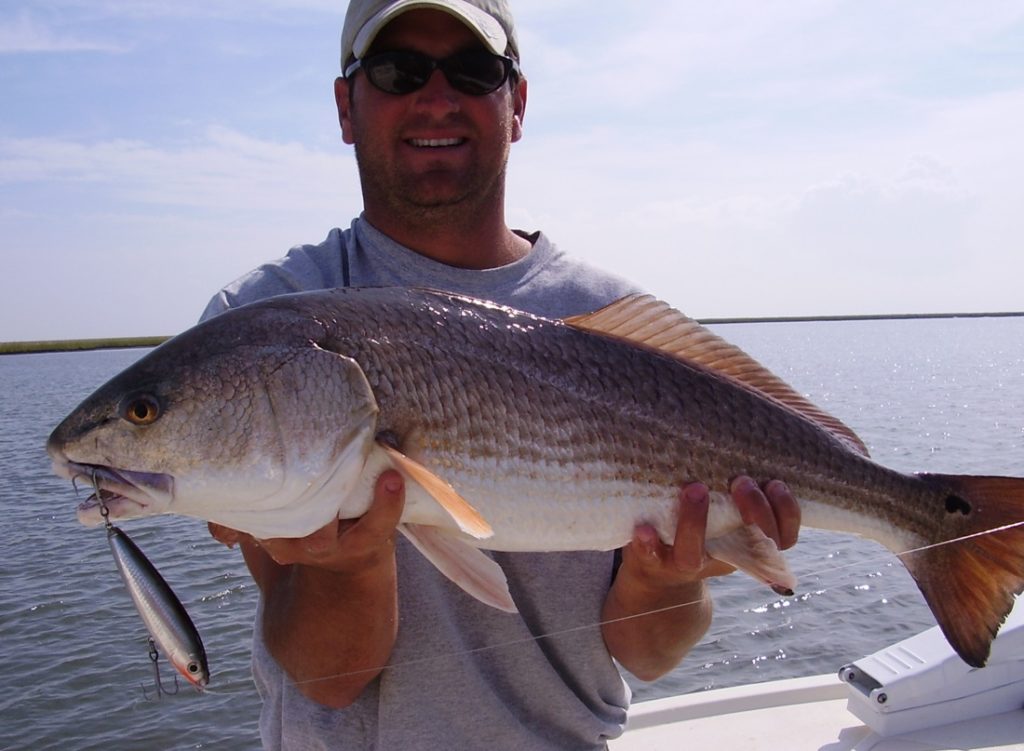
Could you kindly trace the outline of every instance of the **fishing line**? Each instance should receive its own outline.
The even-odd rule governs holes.
[[[704,600],[692,600],[621,617],[603,620],[597,622],[467,649],[441,653],[380,666],[348,671],[296,681],[288,680],[292,685],[299,686],[353,676],[365,673],[407,668],[447,659],[456,659],[467,656],[519,646],[547,639],[554,639],[620,622],[636,619],[701,604]],[[897,553],[885,551],[878,555],[821,569],[802,572],[801,578],[826,575],[849,568],[876,565],[885,562],[890,563],[901,558],[943,546],[953,544],[1023,526],[1022,521],[944,541],[913,548]],[[838,587],[832,586],[815,591],[820,595],[834,591]],[[231,687],[227,686],[217,691],[206,689],[205,693],[228,693]],[[804,593],[785,600],[806,598],[809,593]],[[727,631],[722,634],[735,633],[745,629],[738,628],[731,632]]]
[[[397,663],[351,671],[299,681],[290,681],[294,686],[303,685],[370,672],[381,672],[385,670],[409,667],[444,659],[456,658],[528,644],[547,639],[552,639],[642,617],[700,604],[704,600],[693,600],[640,613],[559,630],[459,651],[440,653],[432,656],[412,659]]]
[[[803,576],[818,576],[875,561],[888,561],[892,558],[902,561],[902,557],[910,556],[947,545],[963,542],[976,538],[1005,531],[1011,529],[1024,526],[1024,520],[1021,521],[943,541],[909,549],[898,553],[888,551],[879,554],[878,558],[869,558],[819,570],[806,572]]]
[[[621,622],[632,620],[701,604],[704,600],[693,600],[620,617],[472,648],[442,653],[369,668],[341,672],[323,676],[295,681],[288,679],[290,684],[297,687],[371,672],[375,673],[427,664],[441,660],[452,659],[525,645],[547,639],[555,639]],[[845,569],[891,563],[906,556],[1023,526],[1022,521],[944,541],[913,548],[897,553],[885,551],[878,555],[820,569],[801,572],[801,579],[831,574]],[[252,689],[251,679],[215,688],[205,687],[202,694],[227,695],[234,693],[249,693]],[[825,594],[835,591],[837,585],[815,590],[815,594]],[[781,600],[799,600],[809,597],[809,592]],[[723,631],[722,636],[748,629],[740,627],[731,631]],[[754,608],[746,608],[746,612],[756,612]]]

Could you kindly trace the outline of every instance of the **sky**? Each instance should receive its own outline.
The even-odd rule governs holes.
[[[1024,311],[1024,3],[1019,0],[719,0],[711,2],[512,0],[529,91],[524,139],[512,147],[506,214],[511,227],[544,231],[564,250],[624,276],[695,317]],[[216,289],[295,244],[321,242],[331,227],[346,227],[362,208],[353,153],[341,140],[333,98],[344,2],[321,0],[1,0],[0,25],[0,341],[173,334],[193,324]]]

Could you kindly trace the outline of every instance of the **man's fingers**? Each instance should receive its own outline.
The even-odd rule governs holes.
[[[259,539],[253,538],[253,543],[276,563],[280,566],[290,565],[299,561],[304,555],[304,550],[298,546],[303,543],[301,539],[289,538]]]
[[[677,568],[682,571],[698,571],[706,564],[705,547],[706,526],[710,503],[708,487],[702,483],[691,483],[684,486],[680,493],[678,519],[673,547],[673,559]]]
[[[655,528],[649,524],[639,524],[634,531],[634,536],[628,548],[643,562],[660,565],[660,561],[663,557],[665,547],[662,543]]]
[[[323,527],[295,543],[302,546],[302,552],[314,558],[324,557],[331,554],[336,546],[339,535],[339,520],[335,518]]]
[[[695,482],[684,485],[679,492],[679,510],[674,539],[671,545],[664,544],[651,524],[641,524],[636,527],[630,544],[624,549],[623,570],[628,570],[631,581],[657,581],[670,586],[728,574],[735,570],[732,565],[708,557],[705,543],[710,503],[710,493],[706,484]],[[745,524],[755,524],[782,549],[795,544],[800,524],[800,507],[786,484],[780,481],[773,481],[766,484],[763,490],[750,477],[740,476],[731,483],[730,492]]]
[[[763,492],[772,508],[778,527],[780,549],[788,549],[797,543],[801,521],[801,510],[799,504],[787,485],[783,482],[778,480],[772,480],[764,486]]]
[[[255,544],[279,565],[303,564],[336,570],[349,570],[362,565],[390,541],[400,520],[404,506],[404,486],[401,474],[389,469],[377,479],[371,504],[364,516],[354,519],[333,519],[324,526],[305,537],[254,540]]]
[[[367,512],[344,531],[344,535],[353,542],[357,540],[369,542],[391,538],[400,520],[404,507],[404,481],[401,474],[395,470],[387,470],[380,475],[375,484],[373,501]]]
[[[235,530],[213,522],[207,522],[208,530],[212,537],[219,542],[229,547],[233,547],[237,544],[242,541],[243,534]]]
[[[752,478],[745,476],[739,476],[733,480],[730,486],[730,493],[739,510],[744,522],[758,526],[763,532],[780,546],[780,534],[775,514],[765,494]]]

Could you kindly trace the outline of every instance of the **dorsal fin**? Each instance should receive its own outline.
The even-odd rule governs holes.
[[[566,318],[564,322],[577,329],[599,333],[651,348],[679,359],[697,363],[724,375],[785,405],[811,419],[866,456],[867,448],[853,430],[809,401],[743,351],[663,302],[650,295],[632,294],[592,313]]]

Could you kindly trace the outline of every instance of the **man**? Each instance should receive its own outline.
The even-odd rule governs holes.
[[[493,555],[505,571],[520,613],[510,615],[482,605],[451,584],[394,532],[403,504],[402,477],[390,470],[378,479],[373,503],[364,518],[335,522],[304,540],[256,540],[213,526],[219,540],[238,543],[261,592],[254,642],[254,674],[264,702],[260,729],[266,748],[592,749],[621,732],[630,696],[612,658],[642,679],[653,679],[672,669],[706,630],[712,614],[704,579],[732,570],[704,556],[703,540],[708,504],[706,487],[694,482],[680,490],[680,519],[674,546],[663,545],[651,527],[641,526],[620,558],[604,552]],[[336,79],[335,92],[343,140],[355,146],[365,209],[345,233],[334,229],[322,245],[296,247],[283,259],[263,266],[218,293],[203,316],[274,294],[343,285],[417,285],[458,291],[556,318],[592,310],[635,290],[626,282],[567,258],[541,232],[530,235],[507,228],[504,213],[505,168],[511,145],[521,137],[528,85],[518,70],[518,49],[511,15],[503,0],[438,0],[431,2],[352,0],[342,34],[343,77]],[[795,542],[800,511],[784,485],[772,482],[764,490],[740,477],[731,490],[746,517],[787,548]]]

